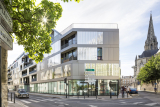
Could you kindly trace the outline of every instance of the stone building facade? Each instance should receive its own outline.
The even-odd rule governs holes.
[[[121,86],[132,86],[132,85],[134,82],[135,81],[133,76],[122,76],[121,81]]]
[[[133,86],[137,88],[138,86],[139,84],[140,86],[140,81],[139,81],[136,79],[138,74],[139,74],[140,70],[148,61],[148,60],[158,52],[158,46],[157,37],[155,36],[154,29],[153,25],[152,14],[150,14],[150,18],[148,31],[147,38],[145,42],[144,50],[141,55],[136,56],[138,55],[136,55],[135,61],[135,65],[131,67],[134,69],[134,77],[135,81],[133,85]]]

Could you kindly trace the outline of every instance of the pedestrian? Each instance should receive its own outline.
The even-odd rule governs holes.
[[[125,88],[126,87],[122,86],[122,96],[124,99],[124,94]]]
[[[127,85],[127,96],[129,93],[129,87]]]

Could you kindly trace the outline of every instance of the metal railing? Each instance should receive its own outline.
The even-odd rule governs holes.
[[[37,72],[37,70],[32,70],[34,71],[30,71],[29,74],[31,74]]]
[[[73,57],[73,56],[69,58],[68,57],[64,57],[61,61],[63,63],[73,60],[77,60],[77,57]]]
[[[35,78],[31,80],[33,81],[31,82],[36,81],[37,81],[37,78]]]
[[[69,46],[73,44],[77,44],[77,40],[71,40],[71,41],[66,44],[65,43],[62,47],[61,45],[61,49],[62,49]]]
[[[33,64],[33,62],[29,64],[28,63],[25,67],[24,65],[24,69],[28,67]]]
[[[8,79],[8,81],[11,81],[13,79]]]
[[[26,76],[28,74],[26,73],[24,74],[22,74],[22,76]]]
[[[92,28],[105,29],[118,29],[118,24],[114,23],[74,23],[72,24],[62,31],[61,34],[63,35],[73,28]]]

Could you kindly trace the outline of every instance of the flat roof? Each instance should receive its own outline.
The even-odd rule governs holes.
[[[118,29],[118,24],[114,23],[74,23],[72,24],[65,29],[61,32],[59,32],[63,35],[64,34],[73,28],[87,28],[100,29]]]

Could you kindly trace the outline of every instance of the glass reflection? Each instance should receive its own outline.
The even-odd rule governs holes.
[[[103,32],[88,32],[78,31],[77,34],[78,44],[103,44]]]

